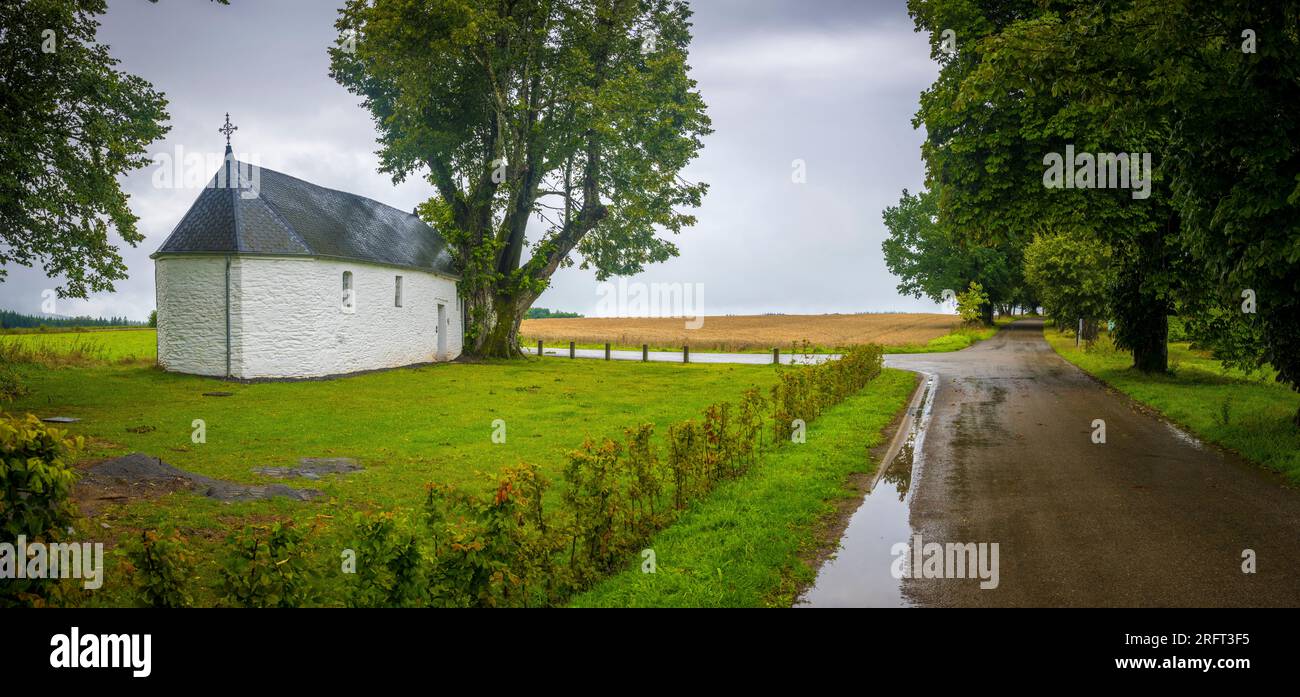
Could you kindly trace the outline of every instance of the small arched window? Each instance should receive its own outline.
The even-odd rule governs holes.
[[[355,294],[353,286],[353,274],[349,271],[344,271],[342,277],[343,294],[342,295],[342,309],[345,311],[350,311],[354,309],[355,305]]]

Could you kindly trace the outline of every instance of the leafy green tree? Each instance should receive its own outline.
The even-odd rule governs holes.
[[[978,282],[972,281],[965,291],[957,294],[956,298],[958,313],[967,324],[974,324],[981,323],[985,318],[983,309],[989,305],[989,299],[983,288]]]
[[[945,300],[945,291],[956,293],[968,287],[972,281],[978,281],[985,290],[989,299],[981,309],[981,316],[986,323],[991,323],[995,304],[1037,304],[1027,298],[1021,272],[1019,251],[1009,245],[988,246],[965,239],[940,223],[938,215],[938,196],[929,190],[912,195],[905,189],[898,204],[885,209],[882,215],[889,235],[882,245],[885,263],[890,272],[899,277],[897,292],[919,298],[924,296],[938,303]]]
[[[1109,245],[1089,236],[1060,233],[1051,235],[1038,235],[1024,252],[1025,278],[1034,288],[1047,314],[1057,320],[1059,325],[1070,326],[1078,319],[1084,319],[1084,339],[1091,340],[1096,338],[1098,321],[1110,317],[1109,299],[1115,280],[1115,269]]]
[[[989,44],[991,51],[1003,51],[1008,73],[1019,86],[1046,85],[1064,103],[1052,118],[1085,127],[1090,137],[1119,144],[1148,142],[1159,167],[1151,198],[1160,205],[1127,225],[1109,223],[1101,228],[1132,273],[1121,273],[1113,302],[1117,316],[1152,315],[1154,327],[1173,304],[1207,345],[1214,347],[1219,356],[1245,368],[1273,364],[1281,381],[1300,389],[1300,209],[1300,128],[1289,115],[1300,100],[1300,37],[1294,32],[1300,4],[1294,0],[1273,3],[1133,0],[1119,3],[1061,3],[1069,10],[1014,27]],[[1127,331],[1126,342],[1143,344],[1142,332]],[[1144,337],[1155,350],[1153,331]]]
[[[143,239],[117,178],[148,163],[145,147],[166,133],[166,100],[143,79],[113,69],[117,62],[96,39],[97,18],[106,8],[105,0],[31,0],[0,3],[0,124],[5,134],[0,141],[0,282],[5,277],[5,266],[42,264],[47,276],[67,279],[57,292],[64,297],[86,297],[89,292],[112,290],[114,281],[126,278],[126,267],[110,236],[110,230],[132,247]]]
[[[1215,348],[1217,356],[1245,369],[1272,364],[1279,380],[1300,391],[1300,125],[1295,117],[1300,94],[1300,35],[1296,32],[1300,1],[1260,2],[1189,0],[1175,3],[1136,2],[1107,33],[1112,37],[1143,36],[1132,48],[1137,60],[1161,66],[1143,85],[1144,94],[1128,97],[1178,105],[1169,121],[1171,152],[1165,167],[1175,206],[1182,218],[1179,241],[1209,285],[1196,299],[1200,307],[1192,322],[1201,342]],[[1294,423],[1300,428],[1299,410]]]
[[[348,0],[336,24],[341,36],[331,51],[331,76],[362,99],[379,129],[381,169],[399,180],[418,172],[425,175],[438,194],[418,209],[448,240],[462,276],[460,291],[467,310],[466,352],[474,356],[518,356],[518,325],[559,267],[574,264],[573,253],[600,278],[632,274],[677,254],[676,246],[656,231],[679,232],[696,220],[683,210],[699,206],[707,185],[685,181],[680,172],[696,156],[711,128],[702,98],[688,74],[687,49],[691,39],[688,5],[676,0]],[[530,224],[542,229],[529,243]]]
[[[909,5],[919,29],[931,32],[934,55],[942,66],[938,80],[923,94],[915,123],[926,127],[927,139],[922,148],[932,186],[941,192],[939,221],[974,240],[1024,247],[1038,234],[1063,229],[1084,229],[1116,249],[1117,275],[1112,306],[1117,323],[1117,344],[1133,351],[1135,367],[1150,373],[1167,370],[1167,318],[1183,277],[1176,248],[1180,220],[1170,205],[1166,181],[1152,177],[1147,198],[1134,198],[1129,188],[1047,188],[1044,175],[1049,154],[1063,155],[1069,145],[1079,152],[1150,153],[1156,162],[1165,155],[1166,107],[1122,99],[1141,90],[1141,79],[1153,69],[1135,63],[1118,40],[1095,38],[1119,4],[1017,2],[972,3],[967,0],[912,0]],[[947,29],[956,37],[956,52],[946,52],[942,37]]]

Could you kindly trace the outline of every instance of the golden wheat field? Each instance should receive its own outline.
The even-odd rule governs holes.
[[[924,345],[929,340],[948,334],[959,327],[960,319],[952,314],[886,314],[778,315],[705,317],[699,329],[686,329],[687,320],[680,318],[561,318],[526,320],[522,323],[520,333],[526,346],[538,340],[563,345],[570,341],[580,344],[602,344],[606,342],[620,346],[640,346],[645,343],[656,348],[690,346],[697,349],[725,351],[763,350],[774,348],[786,348],[806,341],[816,347],[830,348],[869,343],[896,346]]]

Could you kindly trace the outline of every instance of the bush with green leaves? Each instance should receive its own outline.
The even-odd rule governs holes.
[[[662,506],[660,502],[663,489],[662,484],[661,463],[653,441],[654,425],[647,423],[634,428],[625,429],[625,447],[629,484],[629,497],[632,510],[634,532],[639,536],[645,536],[657,529],[662,522],[660,516]]]
[[[76,509],[70,498],[76,475],[71,463],[84,445],[83,437],[68,438],[65,430],[49,426],[30,414],[23,418],[0,412],[0,541],[14,543],[21,536],[28,542],[52,543],[60,540],[76,519]],[[13,579],[0,583],[0,607],[44,605],[57,595],[59,585],[43,579]]]
[[[227,545],[231,552],[220,571],[218,593],[221,604],[234,607],[298,607],[310,604],[314,600],[313,575],[308,562],[309,552],[304,532],[291,522],[246,526],[243,530],[232,532],[227,539]]]
[[[522,607],[552,603],[561,591],[557,578],[560,571],[553,559],[560,546],[560,539],[548,524],[542,502],[548,483],[534,464],[523,464],[503,470],[491,496],[468,495],[442,485],[429,485],[425,508],[425,518],[438,550],[432,558],[429,573],[431,603],[443,607]]]
[[[125,570],[130,578],[133,599],[138,606],[168,608],[190,607],[194,601],[189,588],[189,576],[194,566],[194,556],[187,551],[188,541],[175,530],[165,534],[154,530],[143,530],[138,539],[126,543],[120,553],[126,558]]]
[[[1096,338],[1098,323],[1111,315],[1110,294],[1116,282],[1117,261],[1113,260],[1110,246],[1095,237],[1082,232],[1037,235],[1024,252],[1024,275],[1037,294],[1046,313],[1064,325],[1075,326],[1080,317],[1086,321],[1084,339],[1091,340]]]
[[[972,280],[966,290],[956,295],[958,314],[967,325],[983,324],[989,316],[985,311],[990,305],[989,297],[981,284]]]
[[[428,600],[428,588],[425,559],[417,537],[408,530],[401,529],[394,513],[386,512],[374,515],[356,514],[353,527],[356,569],[351,581],[347,603],[348,607],[418,607],[426,605]]]
[[[598,446],[588,438],[580,448],[570,453],[564,476],[567,487],[562,498],[571,517],[570,532],[569,565],[575,581],[581,586],[612,570],[626,550],[628,530],[623,524],[626,515],[624,490],[619,484],[618,468],[622,445],[607,438]]]
[[[676,510],[680,511],[685,509],[689,501],[693,499],[696,493],[702,491],[702,477],[696,465],[702,460],[699,456],[701,441],[698,425],[691,419],[668,426],[668,452],[667,465],[673,485],[673,505]]]
[[[0,364],[0,403],[10,402],[20,397],[28,395],[30,391],[23,382],[21,376],[11,366]]]

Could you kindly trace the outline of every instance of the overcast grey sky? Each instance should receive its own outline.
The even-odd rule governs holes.
[[[923,135],[910,126],[919,94],[938,74],[923,36],[914,33],[902,0],[695,0],[695,35],[690,61],[716,130],[686,175],[712,185],[694,227],[676,237],[681,257],[651,268],[632,281],[703,283],[705,314],[936,311],[935,303],[899,296],[881,258],[882,208],[896,202],[903,187],[915,190],[924,182],[919,150]],[[124,69],[148,80],[169,99],[171,133],[149,149],[154,154],[219,156],[225,140],[216,132],[228,110],[238,130],[233,139],[234,151],[259,164],[326,186],[360,194],[408,211],[431,195],[431,187],[417,177],[398,185],[376,171],[374,128],[358,100],[329,78],[326,48],[334,40],[333,17],[342,0],[231,0],[230,7],[193,0],[112,0],[99,35]],[[124,315],[142,320],[154,306],[153,264],[147,257],[161,245],[212,172],[190,187],[158,188],[153,167],[129,175],[123,183],[147,240],[123,251],[131,277],[88,301],[59,301],[58,314]],[[591,314],[600,300],[593,274],[574,268],[560,270],[537,305]],[[54,286],[38,268],[10,267],[8,280],[0,285],[0,307],[34,312],[40,309],[42,289]],[[807,183],[791,182],[792,161],[806,162]]]

